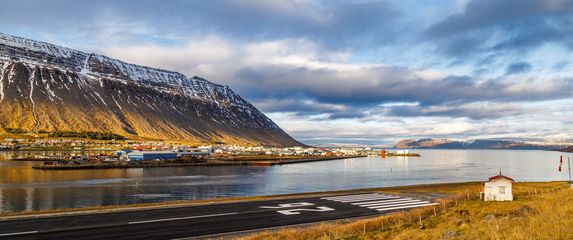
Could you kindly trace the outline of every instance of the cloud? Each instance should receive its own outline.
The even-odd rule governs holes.
[[[509,65],[506,70],[506,75],[508,75],[522,73],[530,71],[532,69],[532,65],[526,62],[517,62]]]
[[[327,113],[339,113],[351,111],[346,105],[334,104],[321,103],[308,99],[293,99],[295,98],[287,99],[271,99],[265,99],[255,102],[258,108],[265,112],[292,112],[301,115],[318,115]]]
[[[10,28],[20,32],[26,29],[30,32],[52,29],[89,41],[98,38],[94,45],[101,41],[115,41],[121,43],[127,40],[142,43],[165,43],[169,41],[214,34],[242,41],[270,41],[288,38],[305,38],[319,43],[325,47],[336,49],[355,48],[361,46],[373,46],[393,41],[397,30],[395,22],[401,14],[391,1],[326,1],[318,3],[314,1],[296,0],[265,1],[261,0],[222,0],[200,1],[168,0],[163,1],[143,0],[130,0],[116,1],[112,0],[90,1],[55,0],[51,1],[23,0],[10,3],[9,7],[0,8],[0,27]],[[53,13],[65,13],[55,17]],[[163,37],[149,37],[151,35]]]
[[[473,0],[467,4],[463,12],[449,16],[441,21],[434,23],[423,32],[424,39],[437,43],[437,49],[448,56],[464,61],[470,60],[474,57],[495,56],[506,56],[508,51],[515,55],[521,55],[548,43],[558,43],[573,49],[573,35],[570,27],[573,20],[573,2],[557,0],[509,0],[505,1],[487,0]]]
[[[147,44],[104,48],[100,50],[101,53],[133,63],[152,66],[184,73],[190,76],[199,75],[219,83],[233,85],[243,85],[234,79],[234,75],[245,66],[258,66],[264,64],[275,64],[304,65],[316,63],[318,61],[337,61],[345,59],[345,53],[326,50],[315,43],[304,39],[286,39],[274,41],[257,42],[246,44],[239,44],[215,35],[209,35],[191,39],[180,45],[172,46],[165,46],[158,44]]]
[[[418,105],[414,106],[398,106],[389,108],[389,114],[401,117],[416,117],[429,116],[444,117],[463,118],[467,118],[475,120],[496,119],[505,117],[523,115],[533,110],[531,109],[526,109],[522,106],[517,104],[480,102],[474,102],[476,103],[460,104],[462,105],[454,104],[438,105],[434,106],[422,107]]]
[[[509,76],[492,78],[484,77],[457,76],[429,69],[417,69],[379,64],[361,64],[343,63],[347,57],[347,52],[326,50],[316,43],[302,39],[286,39],[278,41],[257,42],[249,44],[237,44],[214,35],[199,39],[195,39],[179,47],[165,47],[158,45],[149,45],[113,48],[103,50],[106,54],[140,64],[163,67],[193,75],[198,75],[215,82],[228,85],[248,100],[252,101],[265,112],[292,112],[299,116],[318,115],[314,120],[335,119],[354,119],[364,121],[382,113],[377,109],[381,104],[407,102],[416,102],[416,106],[397,107],[386,113],[396,116],[409,117],[423,116],[445,116],[475,119],[498,118],[506,114],[516,114],[520,112],[514,103],[566,98],[572,96],[573,83],[569,78],[559,77],[512,77],[511,74],[524,73],[532,68],[528,62],[516,62],[510,65],[506,71]],[[484,102],[493,104],[470,105]]]
[[[216,81],[223,79],[228,79],[231,77],[228,73],[234,71],[233,67],[230,63],[240,58],[235,45],[217,36],[206,36],[203,38],[197,39],[179,46],[175,46],[169,47],[156,44],[144,44],[140,45],[111,47],[99,50],[101,53],[107,55],[129,62],[165,69],[177,71],[184,73],[190,76],[197,75],[201,75],[204,77],[210,77]]]
[[[178,71],[190,76],[197,75],[218,83],[227,85],[268,114],[291,134],[304,139],[334,138],[366,142],[375,139],[407,137],[483,137],[566,136],[573,133],[564,120],[572,113],[573,68],[571,68],[573,45],[573,2],[564,0],[461,0],[432,2],[384,0],[333,1],[295,0],[224,0],[202,1],[170,0],[111,0],[91,1],[57,0],[47,1],[22,0],[6,2],[0,10],[0,29],[4,32],[104,54],[134,63]]]
[[[400,67],[384,66],[354,66],[347,69],[322,67],[318,68],[303,66],[279,64],[281,65],[264,65],[244,67],[238,71],[236,78],[242,84],[236,86],[243,93],[254,98],[288,98],[292,96],[301,96],[327,103],[366,106],[374,106],[382,103],[393,102],[418,102],[423,106],[434,105],[446,103],[463,103],[481,101],[534,101],[570,97],[573,84],[569,79],[546,79],[542,80],[528,79],[476,79],[465,76],[448,76],[437,79],[427,79],[415,70]]]
[[[562,103],[570,102],[572,98],[560,100],[544,101],[537,103],[515,104],[504,104],[498,105],[487,103],[477,103],[461,107],[467,111],[476,111],[487,112],[490,107],[503,116],[499,118],[482,118],[474,119],[465,117],[459,118],[453,118],[447,114],[431,116],[426,116],[422,114],[415,116],[402,116],[380,115],[375,116],[376,121],[361,122],[350,119],[341,119],[322,121],[318,121],[293,114],[277,113],[270,113],[270,117],[296,137],[306,142],[312,143],[362,142],[369,144],[383,143],[389,145],[394,144],[397,140],[405,138],[423,138],[427,137],[444,138],[474,139],[479,138],[554,139],[569,140],[573,130],[566,125],[568,120],[563,117],[572,113],[572,106],[564,107]],[[400,107],[413,106],[413,104],[389,104],[389,107]],[[557,132],[553,130],[553,126],[558,126],[561,130]],[[502,114],[507,110],[508,114]]]
[[[557,63],[552,66],[552,69],[558,71],[564,70],[564,69],[570,65],[570,62],[566,61],[561,61]]]

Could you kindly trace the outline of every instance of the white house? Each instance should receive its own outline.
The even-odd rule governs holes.
[[[490,177],[488,182],[482,183],[481,198],[485,201],[513,201],[512,187],[513,179],[503,175],[502,175],[500,171],[500,174],[495,176]]]

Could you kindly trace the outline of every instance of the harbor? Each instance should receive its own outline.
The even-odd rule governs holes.
[[[497,173],[501,167],[504,174],[512,177],[517,181],[556,181],[566,179],[566,175],[556,170],[559,157],[562,153],[550,151],[500,150],[435,150],[419,149],[420,157],[387,157],[373,156],[332,160],[323,160],[293,164],[277,164],[270,166],[261,166],[256,163],[266,164],[267,160],[253,161],[248,165],[225,165],[211,166],[196,164],[190,167],[166,167],[62,170],[39,170],[31,168],[40,162],[10,161],[11,158],[39,155],[59,155],[82,154],[82,152],[0,152],[0,189],[1,201],[0,211],[8,212],[63,208],[70,208],[163,202],[168,201],[206,199],[225,197],[252,196],[343,190],[365,188],[453,182],[482,181],[484,176]],[[110,154],[107,152],[91,152],[91,154]]]
[[[250,161],[246,160],[225,160],[207,159],[185,160],[177,159],[157,161],[149,161],[123,162],[119,161],[115,162],[80,163],[75,163],[72,161],[56,161],[52,162],[48,161],[32,166],[33,169],[46,170],[69,170],[92,169],[114,169],[137,168],[157,168],[207,166],[269,166],[289,164],[303,163],[321,161],[336,160],[341,159],[366,157],[363,155],[358,155],[354,156],[332,157],[297,158],[293,159],[280,159],[260,161],[261,160],[254,160]]]
[[[330,151],[326,152],[302,150],[300,153],[286,154],[272,154],[272,152],[233,152],[233,154],[219,150],[215,153],[216,150],[212,147],[199,147],[197,148],[180,148],[176,150],[149,151],[135,150],[120,150],[109,153],[89,154],[74,154],[69,156],[55,155],[38,155],[12,158],[11,161],[20,161],[41,162],[32,166],[33,169],[46,170],[69,170],[92,169],[110,169],[143,168],[178,167],[209,166],[243,166],[247,165],[258,166],[268,166],[332,160],[362,157],[367,155],[363,152],[334,152]]]
[[[12,158],[11,161],[22,161],[39,162],[31,167],[40,170],[65,170],[100,169],[150,168],[173,167],[216,166],[269,166],[301,163],[363,157],[367,156],[394,157],[420,157],[419,153],[413,153],[406,149],[388,150],[376,150],[369,148],[323,148],[303,147],[281,148],[259,146],[255,147],[219,146],[198,146],[193,147],[178,145],[157,145],[152,147],[144,147],[140,146],[127,149],[112,151],[106,151],[94,153],[89,151],[70,155],[60,154],[28,155]]]
[[[418,157],[422,156],[418,153],[413,153],[408,150],[400,149],[397,150],[393,152],[392,151],[384,150],[384,149],[380,151],[378,155],[382,157]]]
[[[154,168],[169,167],[227,166],[269,166],[363,157],[367,156],[394,157],[420,157],[419,153],[413,153],[406,149],[384,150],[378,150],[367,147],[337,147],[331,148],[302,146],[292,147],[255,146],[243,146],[219,144],[209,145],[189,145],[177,142],[149,141],[117,140],[58,139],[33,139],[5,138],[1,145],[5,151],[35,152],[33,150],[47,150],[52,153],[55,148],[59,154],[25,154],[10,159],[14,161],[37,162],[31,168],[41,170],[65,170],[98,169]]]

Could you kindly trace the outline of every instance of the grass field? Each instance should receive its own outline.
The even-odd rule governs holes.
[[[264,232],[236,238],[243,240],[276,239],[383,239],[523,239],[573,239],[573,191],[565,182],[552,182],[548,183],[515,183],[514,188],[515,202],[483,202],[478,199],[479,183],[447,184],[391,188],[383,191],[404,194],[442,194],[450,196],[438,200],[439,206],[396,213],[379,217],[343,222],[335,222],[312,225],[308,227],[285,229],[269,232]]]

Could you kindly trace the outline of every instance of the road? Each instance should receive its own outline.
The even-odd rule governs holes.
[[[245,202],[145,210],[83,215],[15,220],[0,222],[0,239],[155,239],[169,239],[193,237],[204,237],[221,234],[301,224],[378,215],[401,210],[433,205],[435,204],[428,201],[406,197],[376,193],[364,193],[360,194],[306,198]]]

